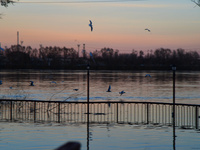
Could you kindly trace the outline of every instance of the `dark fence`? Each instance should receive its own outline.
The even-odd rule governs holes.
[[[18,121],[41,122],[47,122],[70,123],[87,123],[87,113],[88,102],[70,102],[48,101],[20,100],[0,100],[0,121]],[[151,124],[172,125],[173,121],[172,115],[173,107],[172,103],[141,102],[125,102],[112,101],[108,102],[89,102],[89,123],[111,123],[134,124]],[[199,109],[200,105],[180,104],[176,104],[175,107],[175,125],[180,127],[187,128],[194,128],[199,129],[200,110]]]

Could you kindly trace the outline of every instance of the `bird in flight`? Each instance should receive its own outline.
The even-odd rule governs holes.
[[[56,82],[56,81],[51,81],[50,83],[58,84]]]
[[[147,28],[144,30],[148,30],[146,31],[151,32],[151,30]]]
[[[122,91],[118,93],[120,94],[120,96],[124,94],[126,92]]]
[[[190,0],[193,2],[198,6],[200,7],[200,0],[195,1],[197,0]]]
[[[93,21],[89,20],[90,22],[89,27],[90,25],[91,31],[93,31],[93,27],[92,22]]]
[[[109,85],[107,92],[111,92],[111,86]]]
[[[33,82],[34,83],[33,81],[29,81],[31,82],[30,85],[30,86],[34,86]]]
[[[150,74],[146,74],[145,77],[151,77],[151,75]]]
[[[4,49],[0,47],[0,50],[3,51],[4,51]]]

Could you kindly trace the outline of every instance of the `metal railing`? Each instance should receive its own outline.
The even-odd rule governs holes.
[[[70,102],[48,101],[24,100],[0,100],[0,121],[18,121],[41,122],[47,122],[70,123],[87,123],[87,108],[88,102]],[[89,102],[89,123],[112,123],[135,124],[156,124],[167,125],[171,126],[173,122],[172,113],[173,103],[143,102],[126,102],[112,101],[108,102]],[[176,112],[175,119],[176,120],[175,125],[180,127],[187,128],[194,128],[199,129],[200,105],[182,104],[176,104],[175,107]]]

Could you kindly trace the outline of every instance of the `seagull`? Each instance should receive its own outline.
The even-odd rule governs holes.
[[[51,81],[50,83],[58,84],[56,82],[56,81]]]
[[[4,49],[0,47],[0,50],[4,51]]]
[[[118,93],[120,94],[120,96],[124,94],[126,92],[122,91]]]
[[[3,84],[1,79],[0,81],[0,85],[2,85]]]
[[[34,83],[33,81],[29,81],[31,82],[30,85],[30,86],[34,86],[33,82]]]
[[[197,3],[196,0],[190,0],[193,2],[198,6],[200,7],[200,0],[197,0]]]
[[[78,91],[80,89],[73,89],[74,91]]]
[[[93,27],[92,22],[93,21],[89,20],[90,22],[89,26],[91,27],[91,31],[93,31]]]
[[[145,77],[151,77],[151,75],[150,74],[146,74]]]
[[[107,92],[111,92],[111,86],[109,85]]]
[[[150,29],[146,28],[145,30],[148,30],[146,31],[151,32]]]

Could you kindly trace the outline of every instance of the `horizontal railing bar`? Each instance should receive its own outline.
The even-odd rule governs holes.
[[[87,104],[88,102],[78,101],[79,102],[69,101],[52,101],[36,100],[22,100],[16,99],[18,100],[12,99],[0,99],[0,103],[2,101],[8,101],[23,102],[34,102],[49,103],[66,103],[81,104]],[[93,103],[107,103],[105,104],[112,103],[128,103],[143,104],[156,104],[160,105],[158,104],[165,105],[173,105],[173,103],[157,102],[148,102],[132,101],[122,101],[124,102],[118,101],[91,101],[88,103],[92,104]],[[190,106],[199,106],[200,108],[200,104],[191,104],[179,103],[175,103],[175,105]]]

